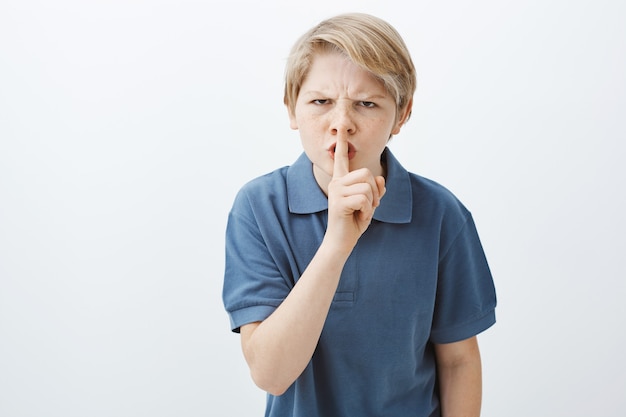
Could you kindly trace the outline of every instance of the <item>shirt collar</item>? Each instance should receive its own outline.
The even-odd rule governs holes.
[[[381,157],[386,158],[387,170],[386,193],[381,201],[381,205],[375,210],[374,219],[378,221],[390,223],[407,223],[411,221],[412,211],[412,191],[409,175],[387,147]],[[328,206],[327,198],[315,180],[313,173],[312,164],[304,152],[288,169],[286,178],[289,209],[292,214],[309,214],[327,210]]]

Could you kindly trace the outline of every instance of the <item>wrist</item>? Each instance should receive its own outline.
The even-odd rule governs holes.
[[[318,250],[318,253],[323,255],[325,259],[326,259],[333,263],[339,263],[343,268],[343,265],[347,260],[351,253],[355,245],[347,244],[346,239],[334,238],[327,234],[324,238]]]

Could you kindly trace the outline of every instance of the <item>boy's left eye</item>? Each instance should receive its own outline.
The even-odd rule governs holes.
[[[360,105],[367,108],[372,108],[376,106],[374,102],[368,101],[362,101],[361,100]]]

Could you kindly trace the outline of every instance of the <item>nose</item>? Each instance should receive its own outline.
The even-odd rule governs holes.
[[[343,134],[354,134],[356,131],[356,126],[353,110],[349,104],[340,102],[335,105],[335,107],[331,113],[330,128],[332,135]]]

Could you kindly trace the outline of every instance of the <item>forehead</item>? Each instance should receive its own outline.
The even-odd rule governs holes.
[[[333,91],[339,90],[356,94],[371,94],[387,96],[388,94],[382,81],[376,77],[370,72],[356,64],[346,56],[338,52],[318,52],[313,54],[308,72],[302,83],[301,90],[301,94],[313,90],[324,92],[328,90]]]

